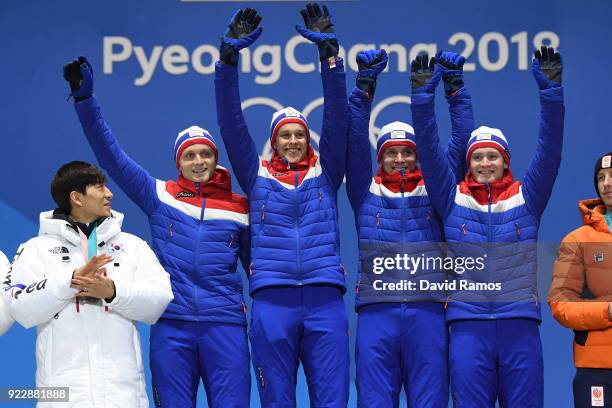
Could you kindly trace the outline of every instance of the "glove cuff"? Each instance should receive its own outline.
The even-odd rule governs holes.
[[[239,56],[239,52],[237,51],[229,44],[222,39],[220,49],[220,59],[223,63],[234,66],[238,65]]]
[[[361,90],[367,95],[369,99],[374,99],[374,97],[376,86],[376,78],[369,76],[359,76],[358,74],[356,81],[356,86]]]
[[[443,77],[445,92],[446,96],[452,96],[456,94],[464,85],[462,76],[458,75],[454,75],[447,77]]]
[[[317,44],[319,53],[320,61],[323,61],[329,58],[337,56],[339,52],[339,45],[337,39],[333,38],[322,42]]]

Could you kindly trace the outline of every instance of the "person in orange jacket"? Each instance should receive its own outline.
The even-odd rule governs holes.
[[[599,158],[595,166],[594,182],[599,198],[580,201],[579,206],[584,225],[568,234],[561,243],[553,271],[553,280],[548,299],[553,315],[560,324],[574,330],[574,363],[577,370],[573,382],[574,405],[579,408],[595,406],[612,407],[612,199],[612,151]]]

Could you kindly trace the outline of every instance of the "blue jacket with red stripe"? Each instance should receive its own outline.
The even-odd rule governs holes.
[[[154,178],[123,151],[102,117],[100,109],[95,97],[74,104],[86,136],[100,164],[120,187],[148,216],[152,239],[152,247],[164,268],[170,275],[174,298],[161,317],[182,320],[246,324],[241,275],[237,271],[237,259],[241,259],[246,271],[248,265],[249,236],[247,211],[248,205],[246,198],[231,192],[231,176],[227,170],[219,166],[211,179],[205,183],[195,183],[180,176],[177,181],[162,181]]]
[[[331,69],[326,61],[322,62],[322,75],[324,98],[323,124],[319,145],[320,157],[309,147],[307,156],[302,162],[290,166],[274,153],[270,161],[260,160],[256,147],[248,131],[242,112],[236,67],[217,62],[215,84],[219,127],[231,163],[239,183],[248,197],[250,206],[251,244],[250,294],[261,288],[273,286],[332,285],[345,290],[345,278],[340,256],[337,205],[337,192],[342,182],[345,170],[345,151],[349,122],[344,67],[340,59],[335,68]]]
[[[458,270],[455,264],[456,289],[448,301],[447,320],[474,319],[521,318],[541,319],[537,293],[537,256],[536,245],[540,219],[550,197],[561,159],[564,115],[563,89],[559,87],[540,91],[541,115],[539,136],[535,153],[522,182],[513,180],[511,171],[507,170],[502,179],[488,184],[477,183],[468,175],[458,185],[444,156],[439,143],[434,107],[433,94],[413,94],[411,107],[417,143],[417,150],[421,160],[423,173],[432,204],[443,220],[446,239],[450,250],[462,262],[469,258],[477,264],[468,271],[464,265]]]
[[[440,244],[443,240],[442,225],[430,202],[420,169],[402,175],[398,173],[386,174],[379,168],[378,174],[372,178],[372,163],[369,130],[371,101],[360,88],[355,88],[349,100],[351,124],[347,154],[347,193],[355,214],[355,220],[359,242],[359,279],[356,291],[356,309],[369,304],[385,302],[439,301],[444,299],[444,292],[437,290],[380,290],[382,283],[400,283],[407,280],[415,282],[417,289],[421,280],[440,283],[446,279],[446,273],[443,268],[434,266],[428,267],[389,269],[374,271],[374,259],[407,255],[412,258],[444,257]],[[467,142],[474,125],[471,97],[464,87],[455,94],[447,97],[452,121],[452,132],[448,148],[443,158],[459,179],[465,172],[465,151]]]

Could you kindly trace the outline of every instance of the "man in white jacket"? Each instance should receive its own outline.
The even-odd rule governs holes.
[[[0,336],[7,332],[10,329],[14,322],[14,320],[9,313],[7,308],[0,297]],[[0,282],[3,282],[5,277],[8,272],[10,268],[10,264],[7,258],[4,253],[0,251]]]
[[[53,178],[50,191],[59,209],[41,214],[39,236],[21,245],[5,282],[5,301],[12,316],[26,328],[37,326],[36,358],[37,362],[36,387],[69,387],[69,401],[65,405],[50,402],[49,406],[92,407],[148,407],[140,341],[135,320],[151,324],[157,320],[173,297],[168,276],[147,244],[135,236],[120,231],[123,215],[111,210],[112,195],[100,170],[91,164],[75,161],[62,166]],[[39,401],[38,408],[47,404]]]

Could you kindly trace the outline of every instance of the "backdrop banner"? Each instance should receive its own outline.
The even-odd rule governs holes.
[[[124,150],[158,180],[177,177],[172,148],[176,133],[194,124],[206,129],[218,140],[220,165],[230,167],[217,125],[214,89],[214,63],[218,59],[220,39],[233,12],[240,7],[255,7],[263,18],[263,33],[252,47],[241,52],[239,71],[242,102],[246,120],[262,158],[270,157],[269,126],[272,112],[290,105],[303,112],[310,124],[312,144],[317,150],[322,118],[322,94],[317,48],[299,35],[293,26],[303,23],[299,12],[305,1],[139,0],[76,1],[4,0],[0,6],[1,60],[0,68],[1,130],[0,249],[11,259],[20,243],[37,234],[39,212],[54,208],[49,192],[50,178],[61,164],[75,159],[96,162],[76,116],[62,72],[63,65],[83,54],[94,67],[94,91],[106,120]],[[545,301],[556,247],[563,236],[580,224],[577,200],[596,196],[593,187],[593,161],[612,147],[608,82],[612,65],[609,40],[612,36],[612,5],[607,1],[563,2],[522,0],[499,2],[481,0],[412,2],[383,0],[326,1],[332,14],[347,72],[347,92],[353,88],[357,69],[356,53],[369,48],[385,48],[390,57],[387,70],[380,75],[372,108],[370,135],[374,154],[375,135],[384,124],[397,120],[410,123],[410,61],[422,51],[434,55],[438,49],[459,52],[467,57],[465,83],[473,98],[476,126],[485,125],[502,129],[509,141],[514,177],[521,179],[534,153],[538,135],[540,110],[538,88],[530,70],[533,51],[543,43],[559,49],[564,59],[563,81],[566,105],[563,159],[556,185],[541,222],[538,281],[543,320],[540,328],[544,350],[546,407],[568,406],[572,400],[571,381],[574,374],[571,331],[555,322]],[[35,332],[16,325],[0,339],[0,386],[33,387],[35,382]],[[353,357],[356,322],[354,299],[358,261],[354,218],[343,186],[338,194],[342,260],[348,272],[346,300],[351,330],[351,353]],[[142,211],[110,180],[109,187],[114,193],[113,207],[126,215],[124,230],[150,240],[148,222]],[[441,140],[445,145],[450,134],[448,106],[441,89],[437,89],[436,108]],[[308,407],[308,391],[301,371],[298,386],[298,407]],[[142,326],[142,335],[149,395],[151,391],[148,358],[148,327]],[[353,358],[352,367],[351,407],[356,405]],[[253,379],[252,407],[259,407],[259,400]],[[203,390],[198,406],[205,406]],[[233,189],[240,191],[234,176]]]

